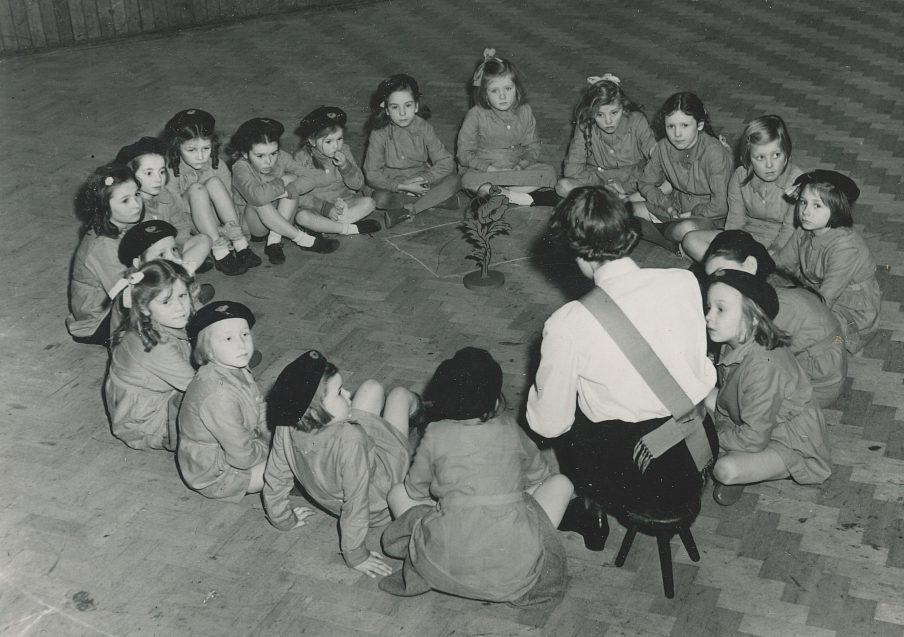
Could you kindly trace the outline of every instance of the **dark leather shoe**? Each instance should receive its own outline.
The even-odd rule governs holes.
[[[237,258],[234,253],[230,252],[223,258],[215,261],[215,266],[217,270],[228,276],[234,276],[243,274],[247,272],[247,267],[242,264]]]
[[[608,518],[605,512],[597,505],[591,502],[589,508],[585,498],[577,497],[570,502],[560,523],[558,529],[562,531],[569,531],[578,533],[583,537],[585,546],[589,551],[604,551],[609,532]]]
[[[413,218],[413,214],[404,208],[388,209],[383,213],[384,226],[388,229],[402,222]]]
[[[266,246],[264,250],[265,255],[268,257],[269,261],[272,265],[282,265],[286,260],[282,245],[279,243],[275,243]]]
[[[314,245],[307,247],[299,246],[302,251],[310,252],[320,254],[326,254],[334,252],[339,248],[340,242],[336,239],[326,238],[321,235],[316,235]]]
[[[378,232],[382,229],[380,222],[372,219],[365,219],[352,224],[357,227],[359,234],[372,234]]]
[[[237,252],[236,256],[240,263],[248,269],[256,267],[262,264],[262,259],[249,248],[246,248]]]
[[[733,485],[725,485],[714,481],[713,499],[722,506],[729,506],[734,504],[740,499],[743,494],[744,489],[746,485],[741,484]]]
[[[206,283],[202,283],[199,287],[198,297],[198,301],[201,305],[205,305],[213,299],[215,295],[215,289],[213,285]]]

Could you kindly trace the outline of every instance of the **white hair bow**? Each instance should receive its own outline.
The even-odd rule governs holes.
[[[479,87],[482,79],[486,62],[496,57],[496,52],[494,48],[485,48],[483,52],[483,60],[475,71],[472,82],[474,87]]]
[[[109,292],[109,299],[115,299],[121,292],[123,305],[127,309],[132,307],[132,287],[142,281],[144,277],[144,273],[140,271],[132,273],[116,282]]]
[[[616,84],[620,86],[621,82],[620,78],[610,73],[606,73],[601,76],[591,76],[587,77],[587,82],[592,85],[604,80],[606,80]]]

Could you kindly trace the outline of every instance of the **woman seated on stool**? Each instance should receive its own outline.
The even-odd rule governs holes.
[[[634,447],[641,438],[668,420],[671,414],[621,351],[611,334],[580,301],[571,301],[559,309],[545,322],[539,369],[528,399],[527,418],[531,429],[548,438],[561,437],[557,449],[563,473],[571,479],[580,498],[572,502],[560,529],[581,531],[588,549],[602,550],[609,530],[604,507],[629,503],[639,491],[664,479],[665,501],[672,501],[701,487],[700,473],[683,440],[652,461],[642,475],[633,462]],[[636,223],[618,196],[601,187],[582,187],[574,189],[555,211],[551,225],[575,257],[579,270],[613,298],[694,404],[698,406],[715,386],[716,372],[706,355],[706,334],[701,293],[695,277],[687,270],[640,268],[629,256],[641,236]],[[715,433],[709,422],[707,436],[711,448],[715,448]]]

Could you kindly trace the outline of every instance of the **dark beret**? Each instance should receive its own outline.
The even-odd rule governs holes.
[[[232,301],[216,301],[206,305],[196,312],[187,325],[187,334],[192,341],[196,340],[201,331],[219,321],[236,318],[246,319],[249,328],[254,326],[255,318],[251,310],[243,304]]]
[[[116,163],[127,164],[136,158],[148,154],[154,154],[166,156],[166,146],[163,141],[153,137],[145,136],[133,143],[122,147],[117,154],[115,160]]]
[[[810,184],[819,183],[828,183],[842,192],[848,200],[850,204],[854,204],[860,195],[860,189],[852,179],[845,175],[836,171],[819,169],[799,175],[793,184],[800,188]]]
[[[297,134],[304,140],[313,136],[318,132],[328,127],[335,126],[345,127],[347,119],[346,113],[341,108],[330,106],[321,106],[303,117],[297,130]]]
[[[215,127],[215,119],[210,113],[200,109],[193,108],[177,112],[165,125],[165,129],[169,132],[174,134],[178,131],[185,129],[196,130],[201,132],[206,136],[212,135]]]
[[[501,367],[486,350],[472,347],[466,347],[458,351],[453,357],[442,362],[437,369],[428,389],[428,398],[433,402],[437,417],[457,420],[462,420],[481,417],[493,411],[501,392],[502,382],[502,374]]]
[[[767,248],[757,241],[747,232],[743,230],[726,230],[719,233],[712,241],[708,249],[704,261],[712,255],[722,251],[730,251],[754,257],[758,263],[757,274],[762,277],[768,276],[776,271],[776,265],[773,258],[769,254]]]
[[[279,375],[270,392],[267,405],[269,423],[274,426],[295,426],[308,408],[313,399],[327,364],[326,358],[317,350],[310,350],[285,367]]]
[[[276,141],[284,133],[284,126],[278,121],[267,118],[253,118],[240,125],[233,137],[233,145],[244,148],[254,142],[252,140],[258,139],[264,136],[272,141]]]
[[[177,237],[177,229],[169,223],[161,220],[150,220],[138,223],[128,230],[123,236],[118,247],[118,258],[123,265],[131,267],[134,259],[140,256],[155,243],[166,237]]]
[[[710,279],[710,285],[717,283],[723,283],[735,289],[758,305],[770,319],[774,319],[779,311],[779,303],[777,295],[773,287],[763,278],[738,270],[722,270],[712,275]]]

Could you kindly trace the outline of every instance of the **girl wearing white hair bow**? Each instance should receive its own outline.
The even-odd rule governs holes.
[[[536,122],[529,104],[522,75],[511,61],[496,57],[495,49],[485,49],[482,62],[477,66],[472,80],[473,106],[466,115],[458,134],[457,157],[462,173],[462,188],[484,195],[492,185],[498,185],[512,203],[519,205],[553,205],[558,201],[553,189],[556,182],[556,171],[551,165],[539,163],[540,145],[536,131]]]
[[[129,309],[128,318],[113,337],[110,367],[104,387],[104,396],[113,434],[133,449],[176,449],[176,417],[185,391],[195,374],[190,362],[191,350],[185,328],[194,310],[190,290],[193,280],[180,264],[162,260],[151,260],[123,279],[122,302]]]
[[[644,201],[637,192],[637,182],[656,143],[655,137],[640,106],[627,97],[617,76],[607,73],[602,76],[591,76],[574,111],[574,133],[564,165],[564,177],[557,182],[556,191],[563,198],[577,186],[607,186],[623,198],[627,197],[633,201]]]

